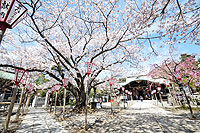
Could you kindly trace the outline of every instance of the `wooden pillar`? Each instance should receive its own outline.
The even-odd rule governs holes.
[[[8,124],[9,126],[10,119],[13,109],[16,97],[16,93],[17,93],[18,86],[16,84],[16,87],[14,89],[11,101],[7,116],[4,124],[4,133],[6,133],[8,129]]]
[[[15,120],[17,121],[19,117],[20,113],[20,109],[22,104],[23,98],[24,93],[23,95],[24,91],[24,88],[22,88],[21,95],[20,94],[20,99],[18,107],[16,114],[16,116]]]
[[[56,114],[56,110],[57,98],[57,93],[59,92],[56,91],[55,103],[54,108],[54,114]]]
[[[64,87],[64,92],[63,105],[63,114],[62,118],[64,119],[65,111],[66,99],[66,87]]]

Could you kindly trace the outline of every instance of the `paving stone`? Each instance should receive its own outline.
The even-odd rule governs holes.
[[[22,122],[20,126],[16,132],[17,133],[22,133],[26,132],[31,133],[29,132],[36,133],[45,133],[49,132],[56,133],[66,133],[67,131],[63,128],[61,124],[54,119],[47,111],[42,108],[31,108],[30,110],[25,117],[24,117]]]
[[[103,103],[103,109],[99,109],[96,113],[88,113],[88,122],[89,128],[88,133],[95,133],[97,132],[104,133],[110,132],[123,133],[143,132],[148,133],[166,133],[171,132],[175,133],[184,132],[200,132],[200,120],[191,120],[186,117],[188,115],[183,115],[183,113],[174,113],[171,111],[164,110],[164,109],[153,104],[154,101],[146,101],[140,102],[132,101],[132,103],[129,103],[129,107],[119,112],[119,109],[116,107],[114,110],[115,114],[113,117],[110,113],[110,103]],[[85,123],[85,118],[84,114],[68,113],[65,114],[66,121],[57,122],[52,116],[43,109],[39,108],[35,109],[33,107],[25,117],[17,133],[28,132],[50,132],[54,133],[75,132],[82,132]]]

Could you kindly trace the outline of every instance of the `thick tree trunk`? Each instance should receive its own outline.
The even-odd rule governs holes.
[[[86,94],[85,91],[80,92],[76,97],[75,95],[76,101],[76,102],[74,110],[78,112],[81,112],[85,107]]]
[[[4,133],[6,133],[8,129],[8,124],[9,126],[10,119],[13,109],[16,97],[16,93],[17,93],[18,86],[17,85],[14,89],[13,94],[10,105],[7,116],[5,121],[4,128]]]
[[[16,116],[15,120],[17,121],[19,118],[20,113],[20,109],[22,104],[24,92],[24,88],[22,88],[20,99],[18,107],[16,114]]]
[[[94,86],[93,91],[94,89],[93,101],[94,103],[96,96],[96,88]]]

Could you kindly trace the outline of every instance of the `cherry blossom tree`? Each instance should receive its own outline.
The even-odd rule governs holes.
[[[183,82],[186,84],[187,84],[193,88],[198,88],[200,84],[200,71],[198,67],[199,61],[196,61],[194,57],[190,57],[186,58],[186,60],[180,63],[178,69],[177,67],[177,71],[180,71],[183,78]]]
[[[184,85],[192,85],[197,87],[197,86],[199,87],[200,80],[199,75],[200,70],[199,70],[198,66],[199,62],[195,60],[195,56],[191,57],[189,57],[179,62],[171,61],[169,59],[164,61],[160,66],[158,65],[154,65],[154,69],[149,73],[149,75],[155,78],[159,78],[161,77],[166,79],[170,79],[171,81],[172,82],[178,85],[180,89],[180,91],[183,91],[185,97],[191,113],[192,117],[194,117],[194,115],[192,109],[190,105],[190,102],[187,95],[186,94],[185,90],[183,88]],[[180,76],[178,77],[177,73],[178,74],[179,72]]]
[[[199,87],[200,83],[200,79],[199,77],[200,71],[198,66],[199,62],[198,60],[195,60],[195,56],[192,56],[188,57],[183,60],[183,59],[180,61],[176,61],[168,59],[164,61],[163,62],[161,65],[155,64],[152,67],[152,69],[150,73],[148,74],[152,77],[157,78],[162,78],[169,79],[176,84],[177,80],[175,77],[175,73],[178,72],[180,73],[180,75],[182,78],[181,82],[186,85],[187,84],[188,84],[193,87]],[[181,57],[185,55],[183,54],[182,54]]]
[[[125,69],[123,63],[127,61],[135,65],[139,62],[145,60],[145,57],[141,51],[145,47],[144,43],[148,42],[153,51],[149,52],[154,52],[152,41],[165,37],[169,39],[163,43],[168,44],[178,41],[185,41],[186,36],[193,42],[199,45],[198,41],[199,25],[198,21],[199,17],[199,10],[198,3],[189,0],[180,4],[178,0],[174,1],[159,1],[155,0],[141,1],[140,2],[127,0],[126,1],[110,0],[106,1],[102,0],[94,0],[80,1],[76,0],[62,1],[45,1],[41,0],[29,1],[22,0],[25,6],[27,6],[29,10],[28,16],[21,27],[16,31],[7,33],[2,43],[1,60],[2,64],[0,64],[1,67],[18,68],[23,68],[30,72],[34,72],[35,71],[44,73],[62,83],[62,79],[67,75],[72,79],[70,83],[71,87],[67,88],[72,92],[76,98],[77,103],[77,107],[81,107],[85,105],[85,91],[86,75],[84,69],[84,65],[86,61],[94,63],[95,65],[91,75],[90,86],[95,86],[105,81],[94,83],[93,82],[100,74],[106,70],[111,70],[116,72],[113,74],[119,74]],[[11,48],[6,47],[11,44],[12,44]],[[19,42],[15,40],[19,38]]]

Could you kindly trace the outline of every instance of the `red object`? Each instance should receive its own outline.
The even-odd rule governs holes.
[[[175,76],[177,80],[181,81],[181,76],[179,72],[175,72],[174,75]]]
[[[152,82],[150,85],[150,90],[151,92],[151,88],[153,84]]]
[[[123,93],[125,89],[123,86],[122,89]]]
[[[85,70],[87,75],[89,76],[91,73],[93,65],[93,63],[89,62],[85,62]]]
[[[62,85],[57,84],[55,87],[56,91],[57,92],[58,92],[61,86]]]
[[[1,42],[2,38],[2,37],[7,28],[13,29],[11,28],[13,28],[21,21],[27,16],[27,8],[21,4],[18,0],[0,0],[0,13],[1,11],[0,16],[0,30],[2,31],[0,39]]]
[[[51,92],[52,90],[52,95],[54,92],[54,88],[52,88]]]
[[[18,86],[18,85],[21,81],[26,71],[25,70],[15,69],[15,80],[14,80],[16,85]]]
[[[128,95],[132,95],[132,92],[128,92]]]
[[[62,79],[62,80],[64,87],[67,87],[69,79],[67,78],[66,78]]]
[[[29,84],[31,83],[27,84],[26,88],[27,92],[29,92],[31,88],[31,84]]]
[[[156,92],[156,90],[154,90],[150,93],[153,94],[157,93]]]
[[[114,82],[114,79],[112,78],[110,78],[109,82],[110,86],[112,86]]]
[[[31,97],[32,95],[34,92],[35,91],[31,91],[30,94]]]
[[[157,87],[157,89],[160,93],[161,90],[161,87]]]
[[[169,80],[165,80],[165,83],[166,87],[169,87]]]
[[[33,85],[30,83],[29,83],[26,88],[27,88],[27,92],[32,92],[33,90]]]
[[[27,8],[21,4],[18,0],[0,0],[1,4],[1,10],[0,19],[0,23],[6,26],[6,28],[13,28],[15,26],[26,17],[27,13]]]
[[[26,83],[28,76],[29,73],[25,71],[24,75],[21,80],[22,85],[25,86],[26,84]]]

